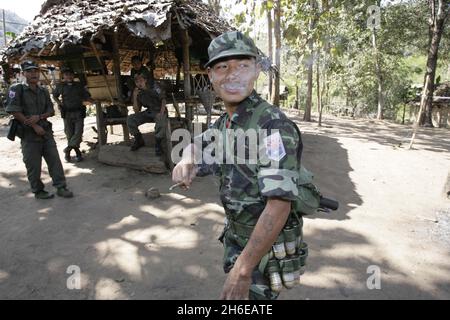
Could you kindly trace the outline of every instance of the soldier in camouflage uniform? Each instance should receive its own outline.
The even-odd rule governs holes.
[[[63,74],[63,82],[57,85],[53,92],[53,96],[59,107],[61,112],[61,116],[64,120],[64,128],[68,143],[67,147],[64,149],[66,162],[70,162],[71,158],[70,154],[71,150],[75,150],[76,154],[76,161],[78,162],[82,161],[82,154],[80,150],[80,146],[82,139],[84,124],[84,120],[86,116],[86,108],[83,104],[85,100],[94,103],[87,89],[79,82],[74,82],[74,73],[72,69],[68,67],[64,67],[62,70]],[[62,95],[62,101],[59,100]]]
[[[52,124],[46,119],[54,115],[53,103],[51,102],[49,92],[44,88],[39,85],[39,67],[32,61],[27,61],[22,64],[22,69],[27,82],[24,84],[17,84],[11,87],[9,91],[6,111],[11,114],[21,123],[20,130],[17,134],[21,139],[21,147],[23,155],[23,160],[26,166],[28,178],[32,191],[37,199],[49,199],[54,197],[53,195],[44,190],[44,185],[41,180],[41,165],[43,157],[47,163],[49,173],[53,180],[53,184],[57,189],[57,195],[66,198],[73,197],[73,193],[66,188],[66,181],[64,172],[53,135]]]
[[[233,162],[196,165],[199,146],[194,143],[188,146],[184,151],[182,159],[174,169],[172,177],[175,182],[182,182],[187,189],[195,175],[202,175],[215,172],[220,176],[220,197],[226,213],[227,222],[221,238],[224,246],[224,271],[229,274],[222,290],[221,299],[276,299],[279,292],[272,291],[267,274],[261,266],[265,258],[285,226],[292,217],[291,202],[295,200],[298,194],[297,183],[302,147],[300,132],[294,123],[287,118],[280,109],[270,105],[254,91],[254,84],[259,75],[260,68],[258,51],[252,40],[238,32],[228,32],[213,40],[208,50],[210,60],[207,64],[209,77],[216,93],[223,99],[227,111],[215,123],[212,127],[196,139],[202,140],[202,150],[205,146],[205,140],[209,141],[210,131],[215,130],[226,136],[232,130],[267,130],[266,140],[259,142],[262,156],[254,163],[237,164],[235,153],[238,145],[245,145],[246,155],[251,146],[247,138],[234,146],[225,145],[225,156],[232,154]]]
[[[131,134],[135,137],[135,141],[131,147],[131,151],[135,151],[144,146],[144,141],[141,133],[138,128],[141,124],[155,122],[155,149],[156,155],[161,155],[162,149],[161,143],[165,133],[164,129],[166,125],[167,117],[165,91],[154,81],[149,81],[147,77],[143,74],[138,73],[135,76],[136,85],[138,90],[135,92],[133,105],[135,113],[128,116],[127,123]],[[142,106],[143,106],[147,109],[141,113]]]

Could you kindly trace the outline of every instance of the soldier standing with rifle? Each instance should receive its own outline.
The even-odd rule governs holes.
[[[76,154],[76,161],[80,163],[83,159],[80,149],[84,126],[84,120],[86,116],[86,108],[83,104],[84,101],[94,103],[87,89],[79,82],[74,82],[74,73],[72,69],[68,67],[62,68],[63,76],[63,82],[57,85],[53,93],[53,96],[58,105],[61,112],[61,116],[64,120],[65,133],[68,141],[68,145],[64,150],[66,162],[70,162],[71,158],[70,154],[71,150],[75,150]],[[62,95],[62,101],[59,99]]]
[[[57,189],[57,195],[61,197],[68,198],[73,197],[73,193],[66,188],[66,181],[64,171],[59,156],[54,138],[51,124],[47,119],[55,114],[52,101],[51,103],[49,92],[44,88],[39,85],[40,70],[37,64],[32,61],[27,61],[22,64],[22,70],[26,80],[26,84],[18,84],[11,87],[8,94],[8,103],[6,109],[21,124],[17,134],[21,139],[21,147],[29,181],[32,191],[37,199],[49,199],[55,196],[44,190],[44,185],[40,179],[42,158],[44,158],[48,166],[48,171],[53,180],[53,184]]]

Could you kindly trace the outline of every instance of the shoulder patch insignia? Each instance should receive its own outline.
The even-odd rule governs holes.
[[[10,99],[14,99],[16,95],[16,92],[15,92],[11,90],[9,92],[9,97]]]
[[[269,159],[275,161],[279,161],[285,157],[286,153],[284,145],[281,136],[279,132],[276,132],[269,136],[264,139],[265,146],[266,150],[266,154]]]

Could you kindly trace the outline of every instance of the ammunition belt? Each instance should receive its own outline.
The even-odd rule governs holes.
[[[297,223],[292,224],[288,223],[280,233],[271,249],[261,260],[258,268],[261,273],[269,277],[272,290],[277,292],[281,291],[283,285],[288,289],[299,283],[300,275],[305,272],[306,259],[308,255],[308,245],[303,241],[302,228],[302,220],[298,218]],[[245,224],[229,219],[227,227],[235,241],[243,248],[247,243],[253,231],[255,226]]]

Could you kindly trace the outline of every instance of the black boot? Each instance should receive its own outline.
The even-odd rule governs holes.
[[[161,156],[162,154],[162,139],[160,139],[156,138],[155,141],[155,153],[157,156]]]
[[[135,140],[132,146],[131,147],[131,151],[136,151],[140,148],[145,145],[144,142],[143,138],[141,133],[139,133],[135,135]]]
[[[76,153],[76,160],[77,162],[81,162],[83,159],[82,154],[79,148],[74,148],[74,149]]]
[[[71,160],[70,151],[71,153],[72,147],[68,147],[70,146],[67,147],[63,150],[65,154],[65,157],[64,157],[67,162],[70,162]]]

